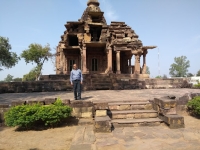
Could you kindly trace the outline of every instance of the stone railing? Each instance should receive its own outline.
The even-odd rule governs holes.
[[[125,75],[119,75],[121,76],[113,75],[93,75],[87,74],[89,75],[84,75],[84,80],[82,88],[84,90],[101,90],[106,89],[113,90],[134,89],[158,89],[177,88],[190,88],[191,86],[186,80],[182,79],[135,79],[129,76]],[[34,92],[46,92],[59,91],[63,91],[72,90],[72,86],[70,85],[69,76],[70,75],[48,75],[46,76],[42,76],[40,81],[24,82],[1,82],[0,85],[0,93],[15,93]]]

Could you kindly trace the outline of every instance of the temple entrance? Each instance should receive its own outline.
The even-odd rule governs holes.
[[[75,60],[71,60],[70,59],[69,64],[70,72],[73,68],[73,64],[75,64]]]
[[[87,56],[86,61],[87,59],[87,64],[88,72],[91,73],[101,73],[105,72],[105,71],[107,67],[107,63],[106,61],[107,57],[104,51],[104,48],[102,47],[87,47],[87,51],[86,56]]]
[[[98,63],[96,58],[93,58],[92,61],[92,71],[97,71],[98,69]]]
[[[117,71],[116,66],[116,60],[113,60],[112,65],[113,73],[116,73],[116,69]]]

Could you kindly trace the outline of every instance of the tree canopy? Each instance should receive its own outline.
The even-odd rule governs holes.
[[[148,66],[146,66],[146,74],[150,74],[150,70]]]
[[[187,73],[187,77],[190,77],[194,76],[192,73]]]
[[[179,57],[175,57],[174,60],[175,62],[172,64],[171,65],[170,70],[169,68],[170,74],[171,76],[176,77],[183,77],[187,75],[188,69],[190,67],[190,63],[186,56],[181,56]]]
[[[196,76],[200,76],[200,70],[199,70],[196,75]]]
[[[11,52],[10,49],[11,51],[11,45],[9,43],[9,39],[4,37],[1,37],[0,35],[0,70],[3,70],[2,67],[8,68],[7,69],[12,67],[16,65],[19,59],[20,59],[15,52]]]
[[[41,72],[41,68],[40,67],[36,67],[32,69],[29,73],[24,75],[22,81],[34,81],[38,80],[38,78]]]
[[[51,53],[51,49],[49,44],[48,44],[43,47],[42,45],[35,43],[34,44],[30,44],[28,49],[24,50],[21,55],[22,58],[24,58],[26,63],[35,63],[37,64],[36,68],[33,69],[37,69],[37,72],[39,71],[39,74],[37,73],[38,76],[37,75],[36,80],[41,73],[42,68],[45,61],[48,61],[51,57],[52,59],[53,54]],[[30,71],[29,73],[31,73]]]
[[[6,78],[4,80],[5,82],[9,82],[13,81],[13,77],[15,76],[10,75],[9,73]]]

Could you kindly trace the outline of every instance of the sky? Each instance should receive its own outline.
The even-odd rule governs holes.
[[[150,77],[155,77],[159,75],[163,76],[165,73],[169,78],[169,70],[170,66],[174,61],[174,57],[186,56],[190,63],[189,73],[195,74],[200,68],[200,0],[99,0],[101,10],[103,11],[108,25],[112,21],[122,21],[132,28],[142,41],[144,46],[157,46],[157,48],[148,51],[147,58],[147,65],[150,69]],[[37,43],[43,45],[43,46],[49,43],[52,50],[55,54],[55,49],[59,41],[65,30],[64,24],[68,21],[78,21],[82,15],[87,6],[87,0],[1,0],[0,7],[0,36],[7,37],[12,47],[11,51],[20,55],[24,49],[25,51],[31,43]],[[0,80],[4,80],[8,74],[13,76],[22,78],[24,74],[27,74],[37,64],[26,64],[23,58],[13,68],[0,71]],[[54,67],[51,61],[44,63],[42,75],[55,74]],[[132,59],[132,65],[134,62],[134,56]]]

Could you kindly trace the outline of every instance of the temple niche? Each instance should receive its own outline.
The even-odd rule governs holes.
[[[62,36],[60,41],[57,47],[56,64],[56,74],[69,74],[72,69],[73,64],[76,63],[81,70],[82,70],[83,74],[108,74],[112,73],[119,74],[129,74],[134,77],[141,77],[146,78],[150,77],[146,74],[146,56],[148,52],[148,49],[156,48],[156,46],[143,46],[142,41],[138,39],[138,35],[127,25],[123,22],[112,22],[108,26],[104,17],[104,12],[101,11],[98,0],[89,0],[87,3],[87,7],[82,16],[78,21],[70,21],[65,24],[66,30]],[[131,60],[134,55],[135,63],[131,65]],[[140,61],[141,57],[143,58],[143,62]]]

